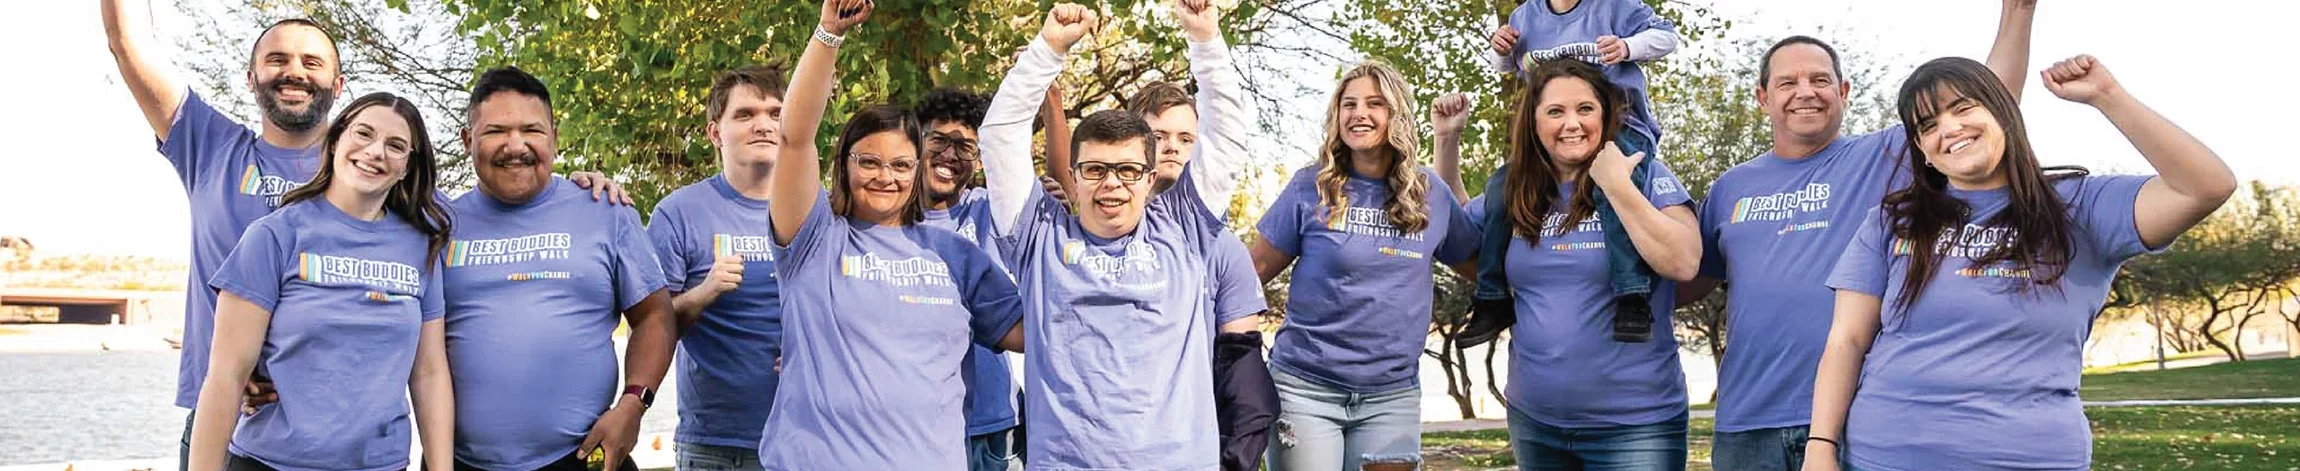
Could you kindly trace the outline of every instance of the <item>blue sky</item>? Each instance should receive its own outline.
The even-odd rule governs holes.
[[[0,114],[0,139],[11,144],[0,156],[0,234],[29,236],[46,253],[100,253],[185,258],[188,218],[183,193],[169,166],[153,150],[153,139],[117,76],[104,42],[94,2],[12,2],[0,19],[0,60],[19,72],[0,77],[0,102],[17,113]],[[2230,162],[2241,178],[2300,185],[2300,153],[2278,139],[2294,121],[2287,116],[2300,107],[2300,90],[2288,85],[2300,68],[2286,59],[2300,42],[2300,30],[2286,23],[2300,16],[2300,3],[2270,0],[2218,0],[2190,2],[2119,0],[2042,0],[2032,52],[2032,70],[2081,52],[2098,55],[2137,97],[2197,135]],[[1995,30],[1998,0],[1716,0],[1715,9],[1735,22],[1734,36],[1768,37],[1825,31],[1839,35],[1830,39],[1906,70],[1924,60],[1945,55],[1984,56]],[[2147,172],[2148,166],[2107,121],[2089,108],[2052,98],[2031,75],[2024,107],[2033,143],[2048,164],[2079,164],[2110,172]],[[1316,137],[1289,136],[1288,142],[1257,142],[1259,149],[1292,156],[1289,165],[1306,161],[1305,146]],[[1315,129],[1323,93],[1298,101],[1295,129]],[[1311,90],[1330,89],[1332,65],[1300,60]],[[162,35],[181,35],[187,24],[163,19],[158,26]],[[154,45],[177,57],[173,39],[160,39]],[[168,16],[174,2],[159,0],[160,16]]]

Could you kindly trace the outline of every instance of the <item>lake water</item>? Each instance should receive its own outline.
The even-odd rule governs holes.
[[[87,460],[174,459],[187,410],[173,406],[178,352],[164,351],[56,353],[0,353],[0,466]],[[677,423],[675,388],[666,386],[642,425],[644,433],[671,432]]]

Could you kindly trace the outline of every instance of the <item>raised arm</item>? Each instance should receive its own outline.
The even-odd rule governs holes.
[[[1999,77],[2016,101],[2022,97],[2030,48],[2032,27],[2037,0],[2005,0],[2001,14],[1999,28],[1986,62],[1987,66]]]
[[[1245,96],[1240,75],[1234,67],[1226,44],[1219,30],[1220,11],[1210,0],[1173,0],[1173,11],[1190,39],[1186,53],[1199,88],[1195,100],[1196,111],[1199,115],[1198,143],[1187,170],[1195,173],[1192,180],[1206,209],[1218,217],[1226,217],[1231,197],[1248,162],[1249,120],[1256,116],[1250,100]]]
[[[2151,248],[2162,248],[2221,206],[2235,191],[2237,183],[2229,167],[2210,149],[2188,132],[2151,109],[2127,93],[2104,66],[2091,56],[2081,55],[2060,62],[2041,73],[2043,82],[2049,91],[2064,99],[2093,106],[2105,115],[2157,171],[2159,175],[2144,184],[2134,203],[2134,223],[2142,242]]]
[[[137,103],[157,139],[166,140],[177,110],[187,92],[183,86],[175,82],[168,74],[169,67],[165,59],[144,49],[144,42],[151,33],[147,16],[150,6],[143,1],[101,0],[100,7],[107,42],[124,83]]]
[[[1044,124],[1045,139],[1046,175],[1053,179],[1068,194],[1069,186],[1073,179],[1071,144],[1071,128],[1067,124],[1067,116],[1062,106],[1065,97],[1063,88],[1057,80],[1049,87],[1038,117]]]
[[[1012,234],[1027,202],[1030,186],[1036,184],[1029,151],[1033,113],[1044,100],[1047,89],[1062,71],[1062,65],[1071,46],[1093,28],[1097,21],[1096,13],[1080,5],[1065,3],[1056,5],[1050,11],[1040,34],[1025,49],[1003,80],[987,111],[979,132],[981,157],[995,230],[1000,235]],[[1062,123],[1049,123],[1048,127],[1067,126]]]
[[[824,0],[816,37],[808,41],[795,70],[786,95],[782,132],[786,145],[780,146],[779,165],[775,165],[770,176],[770,215],[777,245],[789,245],[806,221],[822,188],[819,153],[815,141],[833,87],[838,48],[834,43],[843,41],[843,36],[870,15],[873,4],[867,0]]]
[[[1436,159],[1435,170],[1443,181],[1450,186],[1458,201],[1466,202],[1471,199],[1462,180],[1460,169],[1460,159],[1461,135],[1466,126],[1471,102],[1467,94],[1456,92],[1441,97],[1432,103],[1430,120],[1433,130],[1433,149]]]

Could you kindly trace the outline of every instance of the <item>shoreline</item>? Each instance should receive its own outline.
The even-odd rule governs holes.
[[[55,353],[126,352],[173,352],[178,350],[174,340],[177,336],[172,326],[163,328],[152,324],[132,325],[89,324],[0,324],[0,349],[0,353],[21,354]]]

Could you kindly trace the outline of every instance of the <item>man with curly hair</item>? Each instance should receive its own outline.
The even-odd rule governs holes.
[[[930,169],[924,187],[928,194],[928,212],[923,225],[951,230],[996,255],[999,249],[992,238],[986,191],[975,179],[980,166],[977,130],[983,121],[991,98],[983,93],[944,87],[930,92],[914,107],[917,120],[926,127],[923,159]],[[1015,397],[1016,384],[1007,357],[977,344],[967,353],[961,379],[968,386],[965,400],[970,470],[1005,470],[1015,457],[1011,432],[1019,425]]]

